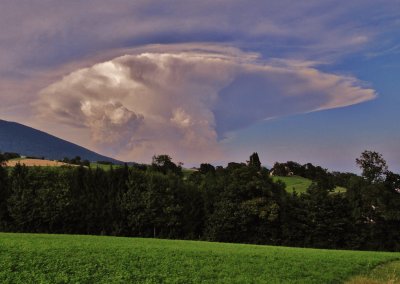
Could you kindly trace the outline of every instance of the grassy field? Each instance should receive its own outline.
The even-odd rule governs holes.
[[[297,176],[292,176],[288,177],[282,176],[274,176],[272,177],[275,182],[279,180],[286,184],[286,190],[291,193],[294,189],[297,193],[300,193],[305,192],[312,182],[311,180],[303,177]],[[342,187],[336,187],[334,191],[337,192],[342,192],[346,191],[346,189]]]
[[[286,190],[290,192],[295,189],[298,193],[305,192],[312,182],[310,179],[308,179],[298,176],[292,176],[288,177],[282,176],[273,176],[272,179],[276,182],[279,180],[286,184]]]
[[[7,161],[5,165],[8,167],[13,167],[18,163],[22,165],[23,164],[29,167],[34,166],[50,167],[71,166],[76,166],[78,165],[64,163],[62,162],[47,160],[37,159],[18,158]],[[91,169],[100,168],[104,170],[110,170],[111,167],[115,168],[122,167],[122,165],[108,165],[95,162],[91,162],[90,165]]]
[[[357,276],[353,277],[345,283],[348,284],[396,284],[400,283],[400,261],[395,261],[393,262],[389,262],[378,266],[372,270],[362,275]]]
[[[34,166],[45,167],[53,167],[66,166],[70,166],[70,165],[65,163],[56,161],[41,159],[40,159],[18,158],[17,159],[13,159],[6,162],[5,165],[8,167],[14,167],[18,164],[24,165],[30,167]]]
[[[90,165],[91,168],[93,169],[100,168],[106,171],[110,170],[112,168],[114,169],[119,168],[124,166],[122,165],[117,165],[115,164],[111,165],[103,164],[95,162],[91,162]]]
[[[400,254],[394,253],[339,251],[248,245],[186,241],[89,236],[16,234],[0,233],[0,283],[342,283],[355,275],[362,275],[368,278],[368,273],[380,264],[400,259]]]

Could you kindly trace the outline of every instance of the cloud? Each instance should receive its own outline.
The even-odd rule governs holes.
[[[203,42],[223,44],[257,52],[269,57],[306,60],[321,60],[333,63],[347,55],[362,52],[378,54],[395,44],[391,40],[399,37],[398,4],[393,1],[356,0],[337,5],[337,1],[254,1],[250,6],[247,2],[226,0],[193,2],[195,1],[115,0],[111,5],[109,0],[67,1],[62,2],[54,0],[26,1],[2,0],[0,12],[0,26],[6,27],[0,31],[0,97],[2,101],[0,112],[2,118],[17,119],[19,114],[23,118],[30,108],[30,102],[34,101],[37,91],[76,69],[64,67],[67,65],[75,65],[82,69],[90,61],[94,63],[101,62],[129,53],[122,50],[158,43],[169,44]],[[10,107],[18,111],[11,112]]]
[[[229,133],[270,118],[346,106],[375,98],[375,91],[362,86],[361,82],[352,77],[326,73],[319,71],[315,62],[291,60],[264,59],[254,53],[247,53],[235,48],[228,48],[215,45],[194,44],[162,45],[138,48],[130,54],[75,71],[40,91],[36,108],[43,120],[66,125],[72,129],[85,129],[91,133],[91,142],[104,152],[125,160],[148,161],[153,154],[170,153],[175,159],[189,162],[210,161],[220,159],[224,153],[222,140]]]
[[[76,60],[94,53],[112,49],[154,43],[205,42],[235,42],[242,46],[260,45],[270,53],[287,53],[305,56],[327,55],[339,51],[343,53],[353,52],[368,43],[373,43],[379,33],[386,31],[387,25],[392,31],[399,27],[392,24],[397,18],[382,17],[396,10],[398,4],[392,1],[357,0],[337,5],[336,1],[255,1],[251,3],[227,0],[194,2],[190,1],[121,0],[113,1],[112,6],[108,0],[62,2],[53,0],[25,1],[3,0],[0,15],[0,26],[8,27],[0,31],[0,73],[7,73],[11,66],[21,72],[25,69],[35,69],[39,67],[54,66]]]
[[[93,140],[98,143],[108,145],[112,145],[113,147],[120,148],[125,142],[130,140],[131,136],[141,124],[144,116],[136,114],[125,107],[119,102],[114,102],[111,100],[107,103],[94,101],[85,100],[81,102],[81,112],[84,119],[83,124],[91,130]]]

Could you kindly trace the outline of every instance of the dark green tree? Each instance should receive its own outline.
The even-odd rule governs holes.
[[[249,166],[255,168],[256,170],[260,170],[261,168],[261,163],[257,152],[255,152],[250,156],[249,161]]]
[[[384,175],[388,169],[386,162],[381,154],[377,152],[371,151],[364,151],[359,158],[356,159],[356,163],[362,170],[362,175],[367,181],[372,183],[375,182],[380,182],[384,180]]]
[[[23,232],[36,232],[36,227],[35,216],[36,205],[34,202],[35,193],[32,187],[31,183],[33,181],[29,173],[29,169],[23,165],[17,164],[13,169],[10,176],[11,180],[10,189],[11,189],[10,196],[7,202],[8,207],[8,211],[12,220],[12,230]]]
[[[331,193],[331,190],[326,187],[327,184],[315,182],[311,184],[306,193],[301,195],[302,202],[304,202],[306,213],[305,223],[307,226],[307,233],[304,239],[304,244],[309,247],[330,248],[341,248],[346,247],[349,237],[349,232],[351,227],[350,212],[350,208],[347,201],[342,194]]]
[[[9,182],[8,176],[7,169],[2,166],[1,158],[1,154],[0,156],[0,230],[4,231],[5,229],[6,231],[10,221],[9,214],[7,207],[7,201],[10,195]]]
[[[272,169],[271,170],[271,174],[273,174],[275,176],[287,176],[288,174],[288,172],[284,164],[283,163],[275,162],[275,163]]]
[[[169,172],[171,172],[178,175],[182,175],[182,169],[180,165],[176,165],[176,164],[172,162],[172,158],[168,155],[159,155],[157,156],[153,156],[152,161],[152,168],[157,171],[167,174]]]
[[[281,201],[281,196],[286,194],[282,185],[273,183],[268,175],[268,171],[264,170],[258,171],[253,167],[241,166],[241,163],[234,166],[229,166],[223,171],[218,171],[218,175],[216,181],[216,186],[217,196],[214,197],[213,209],[209,211],[206,223],[205,234],[207,239],[216,241],[237,242],[266,243],[278,243],[280,238],[280,229],[281,212],[283,212],[283,204]]]
[[[200,165],[199,172],[202,174],[215,174],[215,167],[212,165],[207,163],[203,163]]]

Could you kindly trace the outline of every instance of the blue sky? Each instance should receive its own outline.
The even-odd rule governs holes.
[[[399,91],[400,77],[400,0],[356,0],[349,3],[334,1],[143,1],[64,1],[44,0],[38,1],[2,0],[0,4],[0,40],[0,119],[12,120],[29,125],[103,153],[122,159],[149,162],[153,154],[168,153],[177,161],[192,165],[208,161],[218,164],[233,160],[244,162],[253,151],[258,151],[264,164],[270,165],[277,161],[291,160],[316,163],[333,170],[356,171],[355,160],[365,148],[381,152],[395,171],[400,171]]]

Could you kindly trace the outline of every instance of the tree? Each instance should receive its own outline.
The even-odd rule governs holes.
[[[7,224],[9,223],[9,215],[7,207],[7,201],[9,197],[10,191],[9,193],[8,176],[7,169],[3,167],[2,168],[1,153],[0,155],[0,230],[4,230],[3,231],[7,228]]]
[[[359,158],[355,159],[357,164],[362,170],[362,175],[367,181],[371,183],[380,182],[384,180],[384,175],[388,169],[386,162],[383,158],[381,154],[373,151],[364,151]]]
[[[127,192],[123,194],[121,202],[126,218],[129,231],[129,235],[147,237],[162,237],[175,238],[182,237],[182,225],[183,207],[183,203],[180,199],[184,196],[181,183],[180,177],[172,174],[163,174],[159,172],[149,171],[145,172],[135,169],[131,170],[127,183]]]
[[[351,212],[349,203],[343,194],[337,193],[332,194],[331,191],[330,185],[325,182],[316,181],[312,183],[305,193],[301,195],[301,200],[304,204],[306,213],[305,221],[307,226],[307,233],[305,237],[305,245],[308,246],[322,248],[342,248],[347,246],[348,241],[351,228],[351,221],[349,217]]]
[[[275,163],[272,169],[271,170],[271,174],[272,172],[274,176],[288,176],[289,172],[289,171],[287,167],[284,163],[275,162]]]
[[[166,174],[170,172],[180,175],[182,174],[182,170],[181,166],[177,166],[174,162],[173,164],[171,157],[168,155],[159,155],[157,156],[153,156],[152,161],[152,168],[155,170],[163,173]]]
[[[35,195],[34,190],[32,187],[33,179],[29,176],[29,172],[28,168],[24,165],[17,164],[13,169],[10,176],[10,187],[11,191],[7,203],[8,211],[12,220],[12,229],[20,232],[24,232],[34,231],[37,224],[35,221],[35,217],[34,211],[37,209],[33,201]]]
[[[199,172],[202,174],[206,174],[210,173],[211,174],[215,174],[215,167],[212,165],[207,163],[203,163],[200,165]]]
[[[249,165],[250,167],[254,167],[255,169],[260,170],[261,168],[261,163],[257,152],[255,152],[250,156]]]

